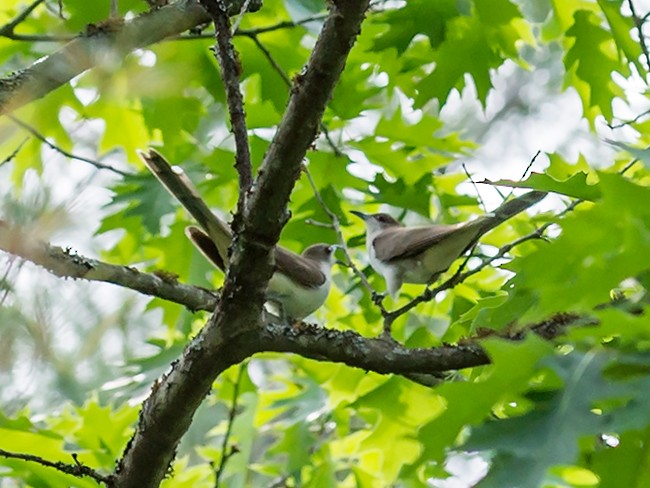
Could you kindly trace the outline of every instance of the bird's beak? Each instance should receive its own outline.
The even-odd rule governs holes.
[[[349,212],[355,215],[365,221],[369,216],[369,215],[359,211],[353,210],[352,210]]]
[[[332,254],[334,254],[338,249],[342,249],[342,246],[338,244],[332,244],[328,246]]]

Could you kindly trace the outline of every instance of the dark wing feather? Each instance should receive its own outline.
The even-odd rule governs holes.
[[[318,264],[311,260],[280,247],[275,247],[275,269],[306,288],[316,288],[324,283],[326,279]],[[186,230],[187,235],[193,243],[201,252],[206,258],[223,271],[225,270],[223,261],[219,252],[215,244],[212,240],[205,232],[198,228],[190,225]]]
[[[197,227],[193,226],[189,226],[184,230],[187,236],[195,246],[205,257],[222,271],[225,273],[225,266],[220,252],[216,245],[209,235]]]
[[[466,224],[463,223],[448,225],[438,225],[423,227],[399,227],[384,229],[379,236],[374,239],[372,244],[377,258],[382,261],[387,262],[410,258],[419,255],[433,245],[439,242],[455,232]]]
[[[275,248],[275,266],[276,270],[287,276],[287,277],[306,288],[316,288],[322,285],[326,281],[326,277],[317,263],[300,255],[294,253],[279,246]]]

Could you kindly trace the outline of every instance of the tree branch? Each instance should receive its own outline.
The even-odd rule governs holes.
[[[630,9],[634,23],[637,29],[639,37],[639,42],[647,64],[647,69],[650,69],[650,53],[647,46],[643,30],[643,26],[645,22],[645,15],[642,19],[637,15],[636,10],[634,4],[632,0],[627,0],[627,3]]]
[[[114,265],[78,255],[69,249],[65,249],[39,241],[23,229],[0,222],[0,250],[22,258],[41,266],[56,276],[70,278],[111,283],[140,292],[146,295],[154,296],[181,304],[193,311],[202,310],[214,310],[217,300],[217,295],[209,290],[180,283],[168,273],[152,274],[141,272],[131,267]]]
[[[79,462],[77,458],[76,454],[71,454],[76,463],[74,465],[61,462],[52,462],[41,457],[29,454],[17,453],[0,449],[0,456],[12,459],[17,459],[36,463],[79,478],[85,477],[89,477],[100,483],[108,483],[109,477],[101,475],[93,469]]]
[[[265,178],[260,178],[250,202],[250,229],[259,229],[257,237],[269,247],[276,242],[281,228],[287,218],[286,206],[291,190],[300,174],[301,162],[316,135],[326,105],[331,95],[333,88],[341,73],[354,40],[360,30],[360,22],[369,3],[361,0],[353,1],[349,0],[331,3],[332,10],[325,24],[310,58],[306,70],[295,78],[291,97],[283,119],[265,156],[260,172],[265,174]],[[281,215],[281,221],[276,220]]]
[[[101,62],[107,50],[114,52],[116,56],[121,57],[134,50],[160,41],[168,37],[177,35],[199,24],[209,21],[209,17],[197,0],[181,0],[172,4],[139,16],[122,24],[114,24],[102,30],[101,25],[92,33],[85,34],[73,40],[54,53],[39,60],[27,68],[0,79],[0,115],[10,112],[32,101],[42,97],[66,83],[79,74]],[[244,0],[227,1],[229,14],[233,15],[238,13]],[[262,3],[258,0],[251,4],[251,11],[258,10]]]
[[[91,165],[100,170],[106,170],[122,176],[127,176],[130,174],[126,172],[109,165],[82,156],[76,155],[58,146],[53,143],[31,126],[12,115],[7,116],[16,124],[28,132],[34,137],[42,142],[55,151],[68,158],[84,162]]]
[[[232,430],[237,413],[239,396],[239,391],[244,371],[246,370],[247,364],[245,363],[240,363],[238,370],[237,377],[233,385],[233,391],[231,405],[229,410],[227,426],[222,443],[222,449],[220,461],[215,473],[215,487],[219,487],[224,470],[228,459],[238,451],[234,445],[228,450]]]
[[[274,324],[268,324],[261,330],[260,339],[266,351],[295,353],[305,357],[321,361],[342,362],[349,366],[384,374],[399,374],[422,373],[428,374],[488,364],[489,358],[481,347],[475,343],[453,346],[444,346],[426,349],[418,348],[407,348],[394,341],[378,338],[366,338],[353,331],[340,331],[324,328],[311,324],[303,324],[298,327]]]
[[[257,351],[293,352],[314,359],[343,363],[347,365],[381,373],[407,374],[412,373],[431,373],[486,364],[487,358],[479,346],[446,346],[442,348],[420,349],[408,349],[395,342],[377,338],[366,338],[353,331],[338,331],[304,323],[301,327],[273,324],[266,324],[258,338],[253,340]],[[57,276],[108,282],[184,305],[192,310],[213,310],[218,298],[210,291],[178,283],[154,274],[142,273],[132,268],[113,265],[80,256],[58,247],[36,242],[20,229],[0,223],[0,249],[42,266]]]
[[[265,289],[272,273],[270,252],[278,240],[281,229],[287,218],[286,206],[292,189],[299,174],[301,161],[314,138],[325,106],[342,71],[348,54],[358,33],[368,4],[367,0],[340,0],[330,5],[331,10],[302,77],[297,78],[288,107],[262,164],[259,177],[247,203],[243,217],[241,234],[233,244],[233,253],[220,301],[214,314],[199,334],[186,348],[183,355],[174,365],[171,372],[155,385],[150,396],[144,403],[136,431],[116,469],[113,480],[114,486],[140,488],[158,485],[166,473],[180,439],[189,427],[194,413],[210,389],[215,378],[228,367],[264,349],[260,340],[260,321]]]
[[[24,10],[11,21],[6,24],[0,28],[0,36],[9,37],[14,34],[15,28],[26,19],[37,6],[44,2],[44,0],[36,0]]]
[[[236,158],[235,167],[239,176],[239,197],[237,207],[238,214],[242,216],[247,196],[253,182],[251,158],[242,96],[239,85],[241,70],[233,44],[229,20],[223,0],[200,0],[214,21],[216,41],[215,53],[221,69],[221,74],[226,91],[228,108],[230,116],[232,130],[234,134],[236,149]],[[233,223],[237,224],[238,218]],[[239,230],[235,226],[235,231]]]

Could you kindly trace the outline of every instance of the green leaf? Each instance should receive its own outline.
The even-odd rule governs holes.
[[[527,179],[522,181],[504,180],[490,181],[486,180],[480,183],[484,183],[496,186],[503,186],[515,188],[527,188],[535,190],[558,193],[564,195],[574,198],[593,201],[599,199],[601,195],[598,185],[591,185],[587,183],[588,174],[581,172],[574,174],[566,180],[560,181],[546,174],[532,173]]]
[[[444,0],[432,2],[425,0],[413,0],[405,3],[403,7],[397,10],[390,10],[379,16],[376,21],[390,26],[386,32],[375,39],[372,49],[378,51],[393,48],[397,49],[398,54],[403,53],[417,34],[423,34],[427,36],[431,47],[436,48],[443,42],[446,36],[446,24],[449,20],[459,16],[455,0]]]
[[[599,173],[602,199],[592,206],[579,207],[562,222],[562,235],[550,243],[539,247],[537,251],[510,264],[508,268],[517,273],[510,283],[510,299],[501,307],[497,309],[492,319],[508,322],[516,317],[509,315],[502,315],[501,311],[509,310],[513,313],[524,312],[518,318],[524,321],[536,320],[559,311],[590,312],[596,305],[608,302],[612,290],[622,281],[648,269],[647,263],[637,257],[650,253],[650,207],[639,205],[639,201],[650,201],[650,189],[633,183],[616,174]]]
[[[171,203],[171,197],[158,181],[158,180],[148,173],[143,175],[131,175],[125,176],[123,181],[114,187],[115,195],[112,201],[112,205],[126,203],[127,207],[121,212],[124,217],[135,217],[141,220],[146,229],[152,234],[158,234],[160,231],[160,218],[173,210]]]
[[[496,454],[492,459],[492,466],[488,474],[480,483],[481,487],[516,486],[540,486],[550,468],[556,465],[567,465],[577,461],[580,441],[585,437],[645,425],[647,418],[639,412],[648,405],[640,392],[649,385],[647,375],[635,380],[613,381],[606,375],[606,368],[610,363],[621,359],[606,351],[583,353],[575,350],[571,355],[560,355],[544,361],[563,382],[562,388],[547,395],[537,397],[533,409],[522,415],[490,422],[473,430],[465,448],[473,450],[488,450]],[[638,401],[644,404],[632,415],[629,407]],[[647,365],[648,355],[641,360]]]
[[[635,158],[642,162],[647,167],[645,168],[650,168],[650,147],[642,148],[634,147],[628,144],[616,141],[611,140],[607,140],[608,143],[625,151],[630,154]]]
[[[384,475],[384,479],[390,481],[397,480],[400,470],[404,464],[413,462],[419,455],[421,451],[419,443],[412,437],[417,433],[421,426],[434,417],[441,414],[445,407],[444,399],[434,392],[427,388],[415,385],[402,378],[392,377],[391,379],[358,400],[356,404],[360,412],[372,426],[367,435],[361,440],[360,447],[361,452],[368,450],[373,451],[380,450],[389,444],[394,448],[394,456],[385,456],[381,463],[380,470]]]
[[[611,77],[612,73],[623,70],[623,65],[617,61],[615,46],[608,32],[601,27],[601,20],[594,14],[585,10],[578,10],[574,16],[574,24],[566,33],[567,37],[575,39],[573,44],[567,52],[564,61],[567,72],[567,79],[574,82],[589,118],[593,118],[592,112],[587,112],[589,109],[596,108],[609,120],[613,116],[611,103],[614,97],[622,95],[622,90],[614,82]]]
[[[636,27],[632,17],[624,17],[621,12],[621,7],[624,3],[623,0],[598,0],[598,4],[602,10],[604,14],[618,48],[625,56],[627,61],[633,63],[638,71],[642,73],[648,72],[641,61],[642,51],[640,44],[631,35],[634,31]]]
[[[552,347],[536,337],[528,336],[523,343],[512,343],[496,340],[485,341],[483,344],[490,356],[492,363],[487,369],[486,375],[479,381],[468,383],[446,383],[435,390],[442,398],[445,405],[444,411],[430,422],[423,424],[418,434],[418,438],[422,443],[424,448],[418,461],[442,459],[445,449],[456,441],[463,428],[468,425],[480,424],[489,416],[494,405],[506,398],[525,390],[531,377],[536,371],[538,361],[552,352]],[[466,400],[472,398],[471,403]],[[514,363],[517,367],[513,368]]]
[[[601,445],[590,455],[590,468],[599,478],[599,488],[617,488],[621,486],[643,486],[650,483],[650,469],[645,461],[650,453],[648,443],[650,436],[650,429],[646,428],[638,431],[628,431],[619,436],[611,434],[604,438]]]
[[[503,60],[492,50],[483,25],[474,17],[458,17],[448,22],[448,32],[443,43],[437,49],[435,58],[436,66],[432,73],[421,80],[416,86],[418,93],[415,99],[416,107],[421,107],[432,98],[444,103],[453,88],[462,89],[465,85],[464,74],[469,74],[472,78],[477,89],[479,99],[484,102],[488,91],[492,86],[490,75],[490,70],[496,68]],[[472,59],[471,63],[458,62],[463,59],[467,60]]]
[[[396,207],[415,211],[425,216],[429,214],[429,189],[432,182],[432,176],[428,174],[423,175],[420,179],[412,185],[407,186],[401,178],[394,182],[389,181],[381,174],[377,174],[372,184],[377,189],[374,193],[375,202],[379,202],[391,205]]]

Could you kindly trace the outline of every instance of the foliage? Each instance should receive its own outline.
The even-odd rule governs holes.
[[[221,481],[226,486],[296,486],[309,487],[440,486],[461,459],[473,459],[472,470],[457,477],[467,486],[482,479],[477,486],[646,486],[650,479],[647,464],[650,321],[646,311],[650,286],[650,174],[647,159],[647,91],[631,92],[647,78],[648,56],[627,3],[620,0],[410,0],[373,4],[323,119],[323,131],[304,160],[318,193],[303,175],[291,195],[291,219],[282,232],[282,245],[297,251],[315,242],[337,241],[324,205],[339,218],[349,250],[378,292],[385,284],[366,265],[361,222],[348,217],[350,209],[388,210],[409,223],[463,221],[485,212],[460,163],[489,181],[479,192],[498,202],[492,187],[529,188],[553,192],[534,216],[521,214],[484,237],[467,266],[543,226],[547,238],[526,240],[501,260],[395,320],[392,337],[410,347],[456,346],[479,336],[492,364],[457,371],[432,388],[402,376],[367,372],[342,364],[276,353],[260,354],[220,375],[183,440],[165,487],[215,486],[219,463],[227,455]],[[56,91],[13,112],[32,132],[8,117],[0,117],[0,171],[12,183],[2,219],[15,219],[30,177],[43,187],[58,185],[49,169],[64,150],[112,165],[118,173],[66,159],[62,164],[99,172],[112,197],[93,214],[94,243],[104,261],[173,273],[180,281],[212,288],[224,281],[188,243],[182,231],[190,219],[138,162],[136,150],[152,146],[186,171],[209,206],[226,218],[237,204],[238,187],[233,136],[211,36],[195,36],[188,40],[167,40],[93,68]],[[144,328],[122,293],[112,298],[125,301],[119,320],[66,296],[66,320],[76,323],[75,310],[83,307],[89,320],[74,333],[98,348],[94,355],[86,351],[87,376],[59,368],[65,347],[38,353],[38,310],[5,279],[1,322],[0,364],[16,381],[21,352],[42,367],[57,370],[38,394],[50,399],[26,407],[6,399],[0,419],[0,449],[37,455],[52,461],[71,462],[72,452],[86,465],[109,474],[131,435],[142,399],[208,317],[157,298],[145,303],[155,326]],[[242,66],[242,84],[254,168],[260,164],[292,90],[284,81],[298,78],[322,23],[326,1],[267,0],[260,12],[243,15],[235,41]],[[549,101],[567,93],[580,102],[583,137],[621,139],[612,146],[595,142],[598,152],[577,144],[561,155],[561,141],[535,161],[538,145],[516,164],[476,162],[495,148],[504,162],[520,133],[516,119],[544,108],[527,104],[525,74],[550,80],[542,93]],[[16,34],[51,36],[40,40],[5,37],[0,44],[0,59],[6,73],[23,68],[57,49],[56,36],[70,36],[107,17],[109,4],[68,0],[41,4],[16,28]],[[377,336],[383,328],[382,315],[356,276],[346,267],[336,267],[330,298],[315,318],[326,327]],[[0,477],[15,479],[20,486],[95,486],[94,482],[20,460],[0,457]],[[529,334],[521,341],[502,338],[567,313],[580,319],[551,342]],[[5,0],[0,11],[0,27],[15,18],[27,5],[21,0]],[[120,1],[120,14],[137,15],[147,10],[144,2]],[[396,308],[422,292],[422,286],[406,285]],[[75,248],[74,235],[61,230],[59,242]],[[119,345],[109,356],[99,350],[111,341]],[[504,90],[504,80],[518,82],[515,90]],[[505,123],[507,137],[491,137]],[[531,159],[534,173],[520,178]],[[32,224],[49,212],[41,209]]]

